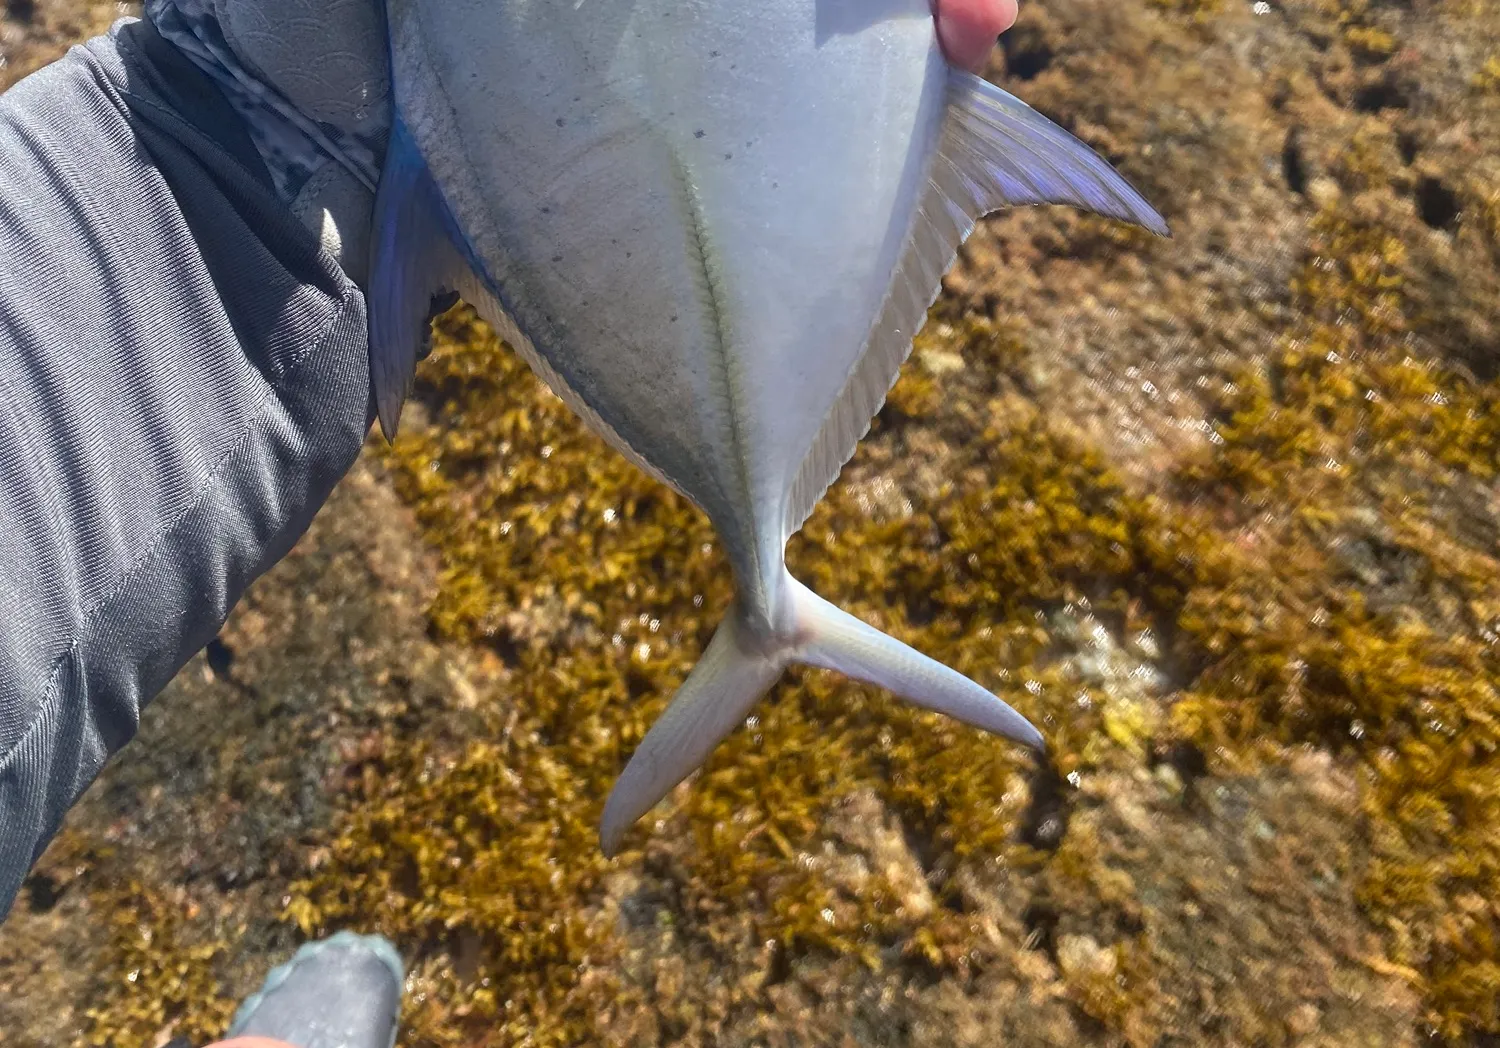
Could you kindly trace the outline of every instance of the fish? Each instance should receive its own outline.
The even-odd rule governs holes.
[[[1006,91],[945,61],[925,0],[386,0],[395,118],[376,198],[368,292],[372,382],[381,429],[393,440],[438,296],[460,294],[590,428],[648,475],[681,493],[711,519],[736,581],[734,601],[694,667],[629,759],[605,802],[598,834],[606,856],[618,853],[630,828],[709,757],[791,665],[829,669],[1044,754],[1041,732],[991,691],[824,600],[788,572],[783,551],[846,464],[883,403],[962,244],[985,214],[1022,205],[1063,204],[1170,235],[1163,217],[1088,146]]]

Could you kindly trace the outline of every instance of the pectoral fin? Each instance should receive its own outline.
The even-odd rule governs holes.
[[[368,294],[372,383],[381,427],[387,439],[394,439],[404,403],[411,391],[417,362],[428,335],[434,300],[459,291],[474,282],[467,260],[456,243],[458,232],[440,192],[404,123],[396,119],[376,200]]]

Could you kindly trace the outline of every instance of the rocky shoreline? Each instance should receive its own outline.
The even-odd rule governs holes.
[[[342,927],[391,934],[412,966],[404,1045],[1445,1045],[1480,1048],[1500,1038],[1500,380],[1500,10],[1486,0],[1408,3],[1049,0],[1027,4],[991,75],[1115,161],[1169,217],[1175,238],[1163,242],[1055,208],[995,217],[972,240],[873,433],[792,549],[792,569],[822,593],[982,680],[1044,726],[1053,767],[820,673],[792,675],[767,708],[607,864],[592,837],[607,785],[720,616],[728,579],[703,520],[596,442],[462,309],[443,317],[405,436],[391,449],[375,443],[294,553],[255,588],[220,637],[147,712],[141,733],[75,811],[0,933],[0,1045],[149,1044],[217,1036],[234,1002],[303,937]],[[0,28],[6,75],[23,73],[115,15],[115,4],[12,3]]]

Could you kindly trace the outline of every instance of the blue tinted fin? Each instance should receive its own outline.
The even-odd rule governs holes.
[[[381,428],[388,440],[395,437],[403,405],[412,390],[416,364],[427,337],[434,299],[473,283],[468,263],[455,242],[455,227],[440,191],[408,130],[398,116],[394,123],[376,199],[368,295],[372,381]]]
[[[950,73],[948,125],[944,129],[934,180],[944,185],[951,199],[973,218],[1006,207],[1035,204],[1064,204],[1141,226],[1158,235],[1170,236],[1165,220],[1112,166],[1081,141],[1015,97],[975,75],[955,70]]]

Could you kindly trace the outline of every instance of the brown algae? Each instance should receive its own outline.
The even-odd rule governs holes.
[[[978,438],[956,448],[937,499],[907,498],[893,511],[858,481],[837,486],[793,546],[791,568],[823,593],[984,682],[1045,727],[1061,776],[1096,762],[1140,760],[1129,730],[1107,724],[1108,695],[1080,705],[1077,684],[1059,672],[1039,615],[1080,599],[1120,624],[1155,627],[1185,675],[1172,723],[1225,767],[1256,761],[1267,741],[1302,742],[1357,756],[1367,770],[1365,811],[1377,853],[1360,893],[1367,910],[1391,931],[1393,963],[1418,973],[1433,1027],[1449,1037],[1498,1028],[1494,898],[1500,897],[1500,703],[1493,632],[1500,606],[1489,551],[1454,536],[1454,483],[1496,474],[1497,393],[1421,354],[1403,287],[1401,242],[1378,225],[1327,212],[1314,222],[1312,246],[1293,289],[1306,317],[1266,375],[1248,371],[1226,386],[1213,450],[1179,473],[1186,500],[1135,495],[1094,453],[1054,431],[1018,398],[1000,393]],[[468,1020],[512,1038],[562,1044],[597,1035],[598,1001],[625,992],[607,966],[622,945],[601,903],[608,868],[598,856],[593,829],[609,782],[700,649],[728,596],[726,572],[704,519],[675,496],[644,479],[587,432],[467,312],[446,316],[423,376],[431,424],[413,427],[388,456],[394,478],[445,557],[444,582],[432,619],[445,638],[490,646],[511,664],[510,689],[494,700],[492,737],[446,757],[413,748],[352,812],[327,866],[300,888],[290,911],[306,931],[354,922],[433,949],[471,935],[479,966],[441,982],[452,1000],[415,1007],[414,1042],[454,1040]],[[982,962],[989,946],[950,911],[911,912],[879,877],[855,897],[831,887],[821,868],[823,827],[840,801],[869,790],[951,856],[937,883],[1046,859],[1016,837],[1030,774],[1021,754],[939,718],[913,713],[829,674],[795,673],[692,783],[631,838],[650,857],[653,835],[687,834],[682,919],[742,910],[754,941],[857,956],[875,967],[911,953],[944,970]],[[1447,593],[1458,628],[1438,628],[1362,587],[1340,544],[1418,560],[1421,591]],[[937,349],[982,370],[1018,344],[984,320],[969,320]],[[899,426],[940,410],[930,369],[909,368],[881,425]],[[1092,1014],[1150,1012],[1149,979],[1131,980],[1132,997],[1084,972],[1079,1004]]]

